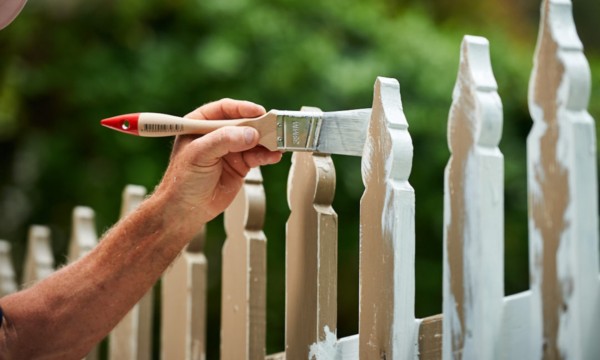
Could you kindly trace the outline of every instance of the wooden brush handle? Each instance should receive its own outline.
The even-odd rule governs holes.
[[[148,137],[162,137],[189,134],[207,134],[225,126],[249,126],[257,129],[260,135],[259,144],[273,151],[278,149],[277,144],[277,115],[274,110],[260,117],[248,119],[218,120],[196,120],[158,113],[140,113],[121,115],[106,119],[101,121],[102,125],[118,131],[133,135]]]

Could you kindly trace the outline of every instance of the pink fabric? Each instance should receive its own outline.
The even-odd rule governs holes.
[[[0,29],[2,29],[11,23],[14,19],[19,13],[25,4],[27,0],[0,0]]]

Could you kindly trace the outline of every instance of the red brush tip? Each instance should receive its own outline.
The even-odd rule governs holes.
[[[138,135],[138,123],[139,113],[135,113],[133,114],[129,114],[121,115],[101,120],[101,125],[124,133]]]

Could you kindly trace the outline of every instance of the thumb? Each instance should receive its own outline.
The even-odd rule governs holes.
[[[233,126],[227,126],[214,131],[208,134],[194,140],[189,145],[193,150],[195,154],[194,159],[194,163],[203,164],[207,163],[211,164],[222,157],[230,153],[241,152],[254,148],[258,144],[259,138],[259,134],[257,130],[251,127]]]

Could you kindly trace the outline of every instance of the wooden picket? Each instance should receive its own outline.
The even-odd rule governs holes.
[[[51,247],[50,236],[50,230],[47,226],[34,225],[29,228],[27,255],[25,259],[24,270],[22,281],[23,286],[27,287],[47,277],[54,272],[54,258]]]
[[[197,235],[163,275],[161,285],[161,359],[201,360],[206,358],[206,299],[207,277],[207,261],[203,251],[205,240],[205,227]]]
[[[0,240],[0,297],[10,294],[18,290],[15,271],[13,267],[12,259],[11,254],[11,245],[8,241],[4,240]]]
[[[503,157],[498,148],[502,126],[502,104],[496,91],[497,86],[492,72],[487,39],[478,37],[466,36],[463,41],[457,82],[455,86],[448,127],[448,143],[452,154],[446,169],[444,199],[444,214],[443,353],[444,358],[492,359],[497,357],[500,328],[502,316],[502,299],[504,295],[503,242]]]
[[[266,281],[267,241],[263,228],[267,210],[261,170],[251,169],[239,194],[225,213],[226,239],[222,250],[221,359],[312,359],[599,359],[600,342],[595,338],[600,331],[600,273],[596,139],[594,121],[587,111],[590,88],[590,69],[577,36],[570,0],[544,0],[529,92],[529,105],[533,125],[527,141],[530,290],[504,296],[504,160],[499,148],[503,124],[502,107],[490,59],[488,40],[465,35],[460,50],[460,61],[448,119],[449,158],[444,177],[443,313],[422,319],[415,318],[415,193],[409,181],[414,149],[401,102],[399,81],[381,77],[376,79],[367,137],[360,163],[365,189],[360,206],[359,334],[337,338],[337,215],[332,206],[337,179],[332,157],[322,154],[294,153],[288,179],[287,198],[291,213],[286,226],[286,276],[285,351],[266,355]],[[206,235],[203,229],[162,276],[160,354],[162,359],[206,359],[207,260],[203,252]],[[148,293],[109,335],[109,359],[147,359],[151,357],[152,292]],[[55,270],[48,227],[31,226],[22,282],[28,286],[50,275]],[[76,207],[73,214],[69,262],[85,256],[98,242],[92,208]],[[18,290],[11,262],[10,243],[0,240],[0,297]],[[147,194],[143,187],[128,186],[123,193],[122,217],[134,210]],[[96,358],[97,349],[86,358]]]
[[[111,360],[121,359],[124,360],[140,360],[149,359],[151,355],[152,333],[152,288],[128,313],[117,325],[109,335],[109,355]],[[129,185],[125,187],[122,195],[121,218],[135,210],[143,200],[146,194],[146,189],[141,186]]]
[[[600,315],[598,272],[599,267],[598,242],[598,204],[595,124],[587,110],[590,92],[590,70],[575,28],[570,0],[546,0],[543,4],[535,61],[529,89],[529,107],[534,123],[527,141],[529,205],[529,258],[531,286],[531,357],[585,359],[599,358],[600,344],[597,337]]]
[[[265,214],[265,197],[260,169],[256,168],[250,171],[241,190],[225,213],[225,226],[227,237],[222,252],[223,262],[221,346],[221,359],[261,359],[265,357],[266,323],[266,238],[262,230]]]
[[[90,207],[78,206],[73,210],[72,217],[71,237],[69,247],[68,259],[69,263],[73,262],[81,258],[91,251],[98,243],[98,236],[96,231],[95,216],[95,212]],[[97,344],[84,359],[86,360],[95,360],[100,359],[100,348]]]
[[[88,207],[78,206],[73,210],[72,219],[72,224],[70,244],[68,258],[70,262],[76,261],[91,251],[98,244],[98,236],[96,231],[95,216],[94,210]]]
[[[328,333],[335,333],[337,321],[337,215],[331,206],[335,190],[335,169],[331,157],[327,155],[297,152],[292,155],[292,163],[289,174],[287,196],[290,213],[286,231],[286,299],[285,322],[285,353],[287,359],[307,359],[311,351],[310,346],[326,339]],[[304,111],[320,112],[317,108],[302,107]]]
[[[360,358],[377,358],[398,359],[414,357],[417,350],[415,346],[417,334],[414,312],[414,257],[415,253],[414,230],[415,201],[413,188],[408,181],[412,165],[413,148],[406,119],[403,113],[398,83],[395,79],[378,78],[375,85],[372,114],[362,160],[361,167],[365,191],[361,200],[360,255],[360,278],[359,341]]]

